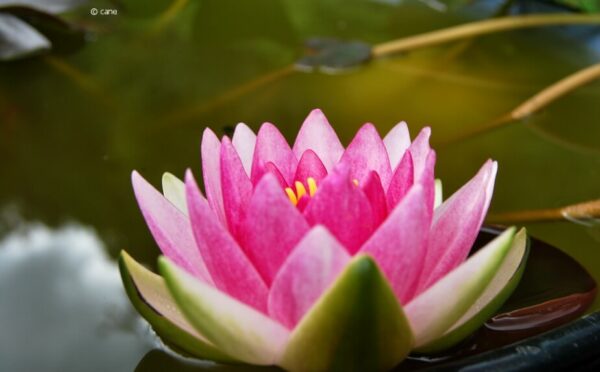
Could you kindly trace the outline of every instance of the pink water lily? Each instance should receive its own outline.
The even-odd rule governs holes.
[[[256,135],[247,125],[238,124],[232,138],[218,138],[209,128],[204,131],[201,148],[204,196],[191,171],[187,171],[184,183],[168,173],[163,178],[163,195],[134,171],[132,178],[135,194],[148,226],[164,255],[159,261],[160,277],[146,270],[124,252],[121,258],[122,277],[134,304],[168,343],[195,356],[220,361],[279,366],[292,370],[387,370],[402,361],[411,350],[433,351],[453,345],[481,325],[506,299],[514,287],[526,254],[525,233],[511,228],[467,259],[490,204],[498,163],[488,160],[471,180],[442,203],[440,182],[433,177],[436,154],[429,146],[430,128],[424,128],[412,142],[405,122],[397,125],[382,139],[373,124],[364,124],[345,149],[320,109],[314,111],[305,119],[292,148],[274,125],[265,122]]]

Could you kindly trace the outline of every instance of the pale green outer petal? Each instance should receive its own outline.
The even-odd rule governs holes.
[[[193,326],[217,347],[237,359],[247,363],[261,365],[269,365],[278,364],[290,334],[287,329],[262,313],[236,300],[215,288],[199,281],[162,256],[159,260],[159,269],[165,280],[170,291],[179,307]]]
[[[436,208],[443,203],[443,192],[442,181],[439,179],[435,179],[435,185],[434,204],[434,208]]]
[[[477,252],[461,265],[448,274],[418,296],[406,306],[405,310],[415,337],[415,346],[419,347],[427,344],[443,335],[457,321],[465,314],[477,299],[484,291],[495,275],[512,244],[516,228],[511,227],[491,242]]]
[[[177,177],[170,173],[167,172],[163,174],[162,181],[163,194],[167,200],[168,200],[179,210],[186,215],[188,215],[187,204],[186,199],[185,188],[185,184]]]
[[[426,353],[437,352],[450,347],[461,341],[466,337],[476,330],[492,316],[496,313],[496,312],[510,296],[517,286],[521,278],[525,268],[529,251],[528,237],[525,229],[523,228],[516,234],[509,252],[504,259],[500,268],[481,296],[473,303],[469,309],[444,335],[428,344],[421,347],[417,351]]]
[[[165,343],[187,354],[204,359],[225,362],[236,362],[233,358],[220,351],[192,327],[178,309],[167,289],[163,279],[138,263],[123,250],[119,259],[119,267],[126,292],[135,308],[149,322]]]
[[[296,327],[293,332],[281,363],[284,368],[294,371],[381,371],[388,370],[403,360],[410,351],[413,343],[413,337],[407,320],[390,286],[371,257],[364,255],[358,255],[348,265],[332,285],[322,296]]]

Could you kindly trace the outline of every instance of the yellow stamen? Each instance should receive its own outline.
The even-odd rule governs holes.
[[[301,182],[297,181],[296,180],[295,185],[297,198],[298,202],[307,192],[305,187]]]
[[[288,197],[295,207],[304,196],[311,197],[316,193],[317,189],[317,184],[315,179],[311,177],[307,177],[306,183],[308,186],[308,192],[304,183],[295,180],[294,187],[286,187],[285,191]]]
[[[290,187],[286,187],[285,190],[286,193],[288,197],[294,206],[297,205],[298,201],[298,198],[297,198],[295,193],[294,192]]]
[[[312,197],[316,193],[317,189],[317,185],[315,179],[311,177],[308,177],[307,181],[309,189],[309,195]]]
[[[359,181],[357,179],[353,179],[353,181],[351,182],[353,182],[355,186],[359,186]]]

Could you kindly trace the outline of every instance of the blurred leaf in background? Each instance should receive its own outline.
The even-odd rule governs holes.
[[[555,0],[556,3],[567,6],[576,10],[592,13],[596,12],[600,12],[600,0]]]
[[[0,60],[10,60],[32,56],[54,49],[59,52],[66,52],[74,50],[82,46],[84,42],[84,35],[83,31],[66,22],[56,15],[70,10],[83,4],[86,0],[60,0],[40,1],[28,0],[22,1],[0,0]]]

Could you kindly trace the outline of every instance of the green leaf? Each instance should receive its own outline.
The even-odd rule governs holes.
[[[235,360],[213,346],[191,326],[178,309],[167,289],[163,279],[142,266],[124,251],[122,251],[119,260],[119,268],[125,289],[134,307],[151,325],[160,337],[169,345],[187,354],[204,359],[225,362],[235,362]]]
[[[326,72],[334,72],[354,68],[371,60],[371,46],[366,43],[358,41],[343,41],[331,38],[314,38],[307,40],[306,44],[309,54],[304,56],[296,62],[296,67],[305,70],[311,70],[320,69]]]
[[[237,359],[251,364],[264,365],[278,364],[282,352],[286,345],[289,334],[288,330],[280,324],[257,310],[198,280],[172,263],[166,257],[160,257],[159,262],[159,268],[170,292],[181,310],[193,326],[217,347]]]
[[[412,347],[413,337],[407,320],[392,290],[372,258],[364,255],[358,255],[298,324],[292,334],[281,364],[285,369],[296,370],[321,371],[327,370],[356,371],[388,370],[403,360]]]
[[[511,227],[499,236],[477,252],[461,265],[434,284],[410,302],[405,308],[412,329],[415,335],[415,344],[417,348],[424,346],[444,335],[471,307],[484,291],[495,276],[510,248],[515,234],[515,228]]]
[[[187,204],[186,199],[185,188],[185,184],[178,178],[171,173],[165,172],[162,178],[162,183],[163,193],[166,199],[170,201],[176,208],[186,215],[188,215]]]
[[[600,12],[600,0],[554,0],[554,2],[570,7],[574,9],[589,13],[595,13]]]
[[[441,337],[418,349],[417,352],[428,353],[437,352],[448,348],[456,344],[461,341],[477,329],[492,316],[497,312],[497,311],[511,295],[519,283],[525,268],[529,252],[529,242],[526,231],[524,228],[516,234],[509,252],[504,259],[500,267],[492,280],[485,290],[481,295],[463,316]]]

